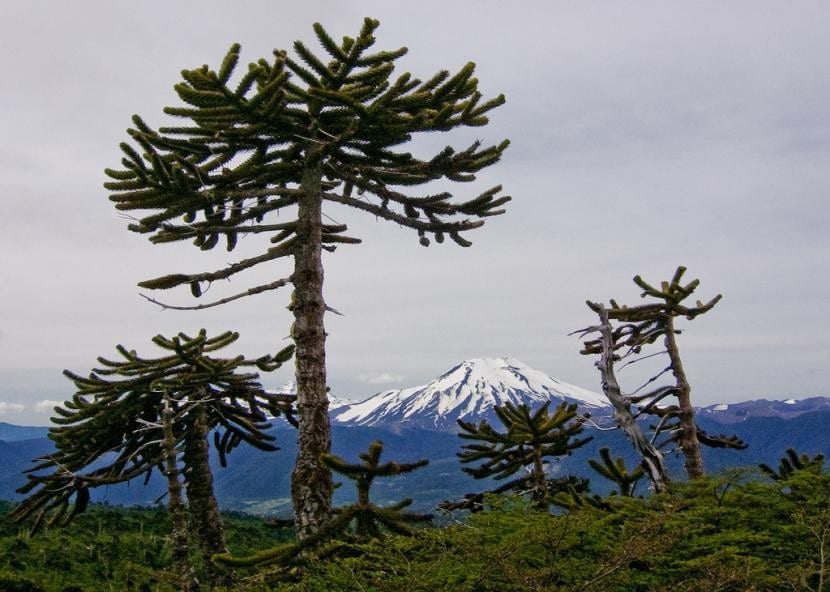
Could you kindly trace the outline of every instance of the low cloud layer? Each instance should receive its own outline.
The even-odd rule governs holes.
[[[369,385],[379,385],[400,384],[405,380],[404,376],[397,374],[393,374],[386,372],[364,374],[358,375],[358,380],[363,383]]]
[[[52,400],[42,400],[34,405],[33,410],[38,413],[52,413],[56,406],[61,406],[64,404],[60,401]]]
[[[11,403],[0,401],[0,418],[9,415],[18,414],[24,411],[24,405],[19,404],[15,403]]]

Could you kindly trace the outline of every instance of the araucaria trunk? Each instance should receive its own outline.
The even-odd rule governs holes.
[[[670,360],[672,372],[676,381],[678,406],[679,434],[677,441],[684,453],[684,465],[689,479],[696,479],[704,476],[704,469],[694,416],[694,409],[691,403],[691,388],[686,377],[676,342],[673,319],[670,315],[666,315],[665,321],[665,345]]]
[[[207,438],[208,433],[205,414],[201,407],[197,407],[189,436],[186,441],[184,455],[184,463],[186,467],[186,490],[192,523],[198,535],[206,571],[213,587],[227,583],[228,577],[223,569],[211,561],[212,555],[225,553],[229,550],[226,545],[222,520],[214,494],[212,475],[209,464],[209,448]]]
[[[538,508],[545,511],[549,511],[547,484],[547,479],[544,468],[544,463],[542,455],[541,445],[536,445],[534,449],[534,453],[533,457],[534,463],[533,475],[535,492],[533,496],[534,497]]]
[[[170,406],[168,396],[165,394],[163,418],[163,427],[165,458],[165,471],[168,484],[168,511],[172,525],[171,540],[171,554],[178,584],[182,592],[190,592],[198,589],[198,581],[189,556],[187,517],[186,509],[183,503],[177,458],[176,443],[173,431],[173,411]]]
[[[295,290],[292,305],[295,320],[293,330],[296,366],[298,430],[298,455],[292,476],[292,497],[296,534],[301,541],[320,530],[331,518],[332,480],[330,471],[321,461],[321,454],[330,452],[331,442],[326,383],[324,314],[326,306],[323,297],[323,270],[321,257],[322,225],[322,174],[319,162],[308,166],[302,178],[302,195],[299,200],[297,233],[299,241],[295,255],[293,282]]]

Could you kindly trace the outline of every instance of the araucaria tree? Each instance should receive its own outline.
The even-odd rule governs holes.
[[[527,405],[514,405],[510,403],[493,408],[506,431],[501,433],[483,419],[478,425],[457,420],[462,430],[458,436],[475,443],[465,444],[457,455],[464,464],[480,462],[478,467],[463,467],[464,471],[477,479],[490,478],[501,480],[511,477],[521,470],[527,469],[527,473],[504,484],[496,491],[503,492],[510,490],[529,493],[536,506],[547,511],[557,482],[549,479],[545,466],[547,458],[570,455],[571,451],[589,442],[593,438],[573,439],[582,432],[586,417],[577,414],[577,404],[561,403],[553,413],[549,412],[550,400],[533,412]],[[459,504],[446,504],[442,506],[448,509],[469,507],[463,502]],[[467,499],[474,503],[477,496],[468,495]]]
[[[334,454],[325,454],[321,460],[333,471],[354,481],[357,489],[357,499],[355,503],[338,509],[336,518],[330,526],[332,536],[337,534],[337,530],[343,531],[354,522],[354,535],[359,539],[363,539],[380,536],[383,528],[404,536],[413,534],[410,524],[432,520],[432,515],[405,511],[414,502],[410,497],[384,508],[370,502],[370,488],[376,478],[392,477],[411,472],[428,464],[428,460],[421,460],[413,463],[379,462],[384,447],[381,441],[375,441],[370,444],[368,451],[359,455],[361,463],[349,463]]]
[[[622,354],[618,351],[626,346],[626,332],[625,327],[614,329],[610,321],[607,308],[600,304],[595,307],[599,320],[598,324],[576,332],[583,337],[591,336],[585,343],[585,349],[580,353],[600,355],[595,364],[600,373],[602,390],[612,406],[615,423],[624,432],[641,459],[641,466],[647,473],[654,491],[659,493],[666,490],[668,482],[668,475],[662,453],[654,443],[654,438],[649,439],[638,421],[641,411],[634,405],[642,400],[648,403],[649,395],[645,395],[641,398],[634,395],[630,396],[623,392],[616,374],[615,364],[620,358],[641,351],[641,346],[628,346],[628,351]]]
[[[592,469],[605,478],[613,482],[617,487],[618,492],[621,496],[628,497],[632,497],[637,484],[646,473],[642,465],[637,466],[630,470],[626,468],[623,457],[612,458],[610,448],[604,447],[599,450],[600,456],[600,460],[590,459],[588,462]]]
[[[411,472],[428,464],[426,459],[412,463],[380,462],[383,446],[383,442],[375,441],[370,444],[367,452],[359,455],[361,463],[350,463],[331,453],[322,455],[324,464],[335,472],[354,481],[357,491],[357,499],[354,503],[335,509],[333,519],[312,535],[299,542],[290,543],[256,553],[248,557],[234,557],[227,554],[216,556],[215,561],[226,565],[238,567],[273,564],[281,564],[286,567],[291,566],[306,552],[312,551],[319,556],[329,555],[338,550],[339,544],[349,540],[360,542],[381,536],[384,531],[390,531],[399,535],[410,536],[414,534],[413,524],[428,522],[433,518],[431,514],[419,513],[405,510],[414,502],[410,497],[388,506],[375,505],[370,498],[370,490],[375,478],[393,477]],[[325,544],[335,538],[332,544]]]
[[[785,481],[791,478],[799,471],[810,471],[819,474],[823,472],[825,456],[820,453],[812,458],[806,454],[799,455],[797,451],[792,448],[788,448],[784,457],[780,459],[777,471],[767,464],[758,465],[762,472],[775,481]]]
[[[636,306],[619,305],[613,298],[608,306],[588,300],[587,305],[600,317],[600,325],[578,332],[585,336],[598,332],[600,336],[587,339],[581,353],[587,355],[601,355],[597,365],[602,376],[603,389],[614,407],[616,419],[642,457],[644,466],[657,491],[662,490],[666,477],[659,448],[668,443],[675,443],[683,453],[686,472],[692,480],[705,475],[700,446],[744,449],[747,445],[735,436],[709,435],[697,426],[691,398],[691,388],[680,356],[677,340],[680,331],[674,323],[679,316],[691,320],[711,310],[722,299],[719,294],[705,304],[698,300],[694,306],[683,303],[694,293],[700,282],[696,279],[684,285],[680,282],[687,268],[679,266],[670,281],[663,281],[658,289],[636,275],[633,281],[642,289],[642,298],[651,297],[652,301]],[[659,355],[666,355],[668,363],[633,393],[623,393],[617,381],[613,365],[621,360],[627,365]],[[653,437],[647,442],[635,420],[644,415],[659,417]],[[660,379],[667,373],[674,378],[669,383],[640,392]],[[644,349],[662,339],[662,350],[644,353]],[[665,442],[654,442],[661,433],[667,436]],[[668,406],[661,403],[673,396],[676,401]]]
[[[275,355],[248,360],[242,356],[219,358],[214,353],[236,341],[240,335],[230,332],[209,338],[203,329],[195,338],[181,333],[169,339],[159,335],[152,339],[166,354],[157,358],[142,357],[121,345],[116,346],[122,360],[97,359],[100,365],[86,377],[64,370],[78,391],[62,406],[56,407],[49,435],[57,448],[28,472],[28,483],[17,491],[29,495],[12,513],[19,520],[36,515],[35,529],[51,512],[51,521],[67,522],[87,505],[90,488],[127,481],[140,477],[148,479],[154,468],[164,467],[171,493],[176,497],[176,454],[181,453],[189,513],[213,584],[222,580],[210,561],[212,555],[227,551],[223,527],[214,493],[208,454],[208,435],[214,431],[214,442],[223,465],[227,454],[242,442],[263,450],[277,450],[273,436],[267,433],[269,416],[284,415],[293,422],[293,396],[265,393],[251,368],[272,372],[291,357],[292,345]],[[173,499],[174,520],[179,507]]]
[[[125,143],[121,169],[106,169],[112,181],[106,184],[119,211],[147,211],[128,227],[157,243],[190,240],[203,251],[214,248],[222,238],[232,251],[240,235],[265,234],[271,243],[263,253],[211,272],[168,275],[140,283],[146,289],[165,289],[188,285],[195,296],[201,296],[205,286],[261,264],[283,258],[293,258],[293,271],[285,277],[206,304],[186,308],[202,308],[293,284],[292,310],[298,392],[299,452],[291,483],[298,537],[305,538],[328,522],[331,513],[332,475],[319,458],[331,449],[326,382],[322,251],[360,240],[345,235],[345,225],[324,222],[323,204],[347,206],[416,231],[423,246],[447,238],[464,247],[471,243],[461,234],[482,225],[486,217],[501,214],[508,199],[497,186],[467,200],[455,200],[449,192],[415,194],[413,188],[439,180],[471,182],[479,171],[499,160],[509,141],[484,148],[478,141],[459,151],[449,146],[428,157],[418,157],[400,148],[418,134],[488,124],[487,113],[504,102],[503,95],[483,101],[471,62],[454,74],[443,70],[423,81],[406,73],[393,77],[396,60],[408,50],[371,52],[378,21],[367,18],[357,37],[335,41],[319,23],[313,27],[324,53],[321,58],[300,41],[294,42],[295,59],[283,50],[249,65],[247,71],[231,84],[240,49],[234,44],[217,70],[205,66],[181,72],[184,80],[174,87],[186,105],[164,109],[168,115],[189,120],[187,126],[152,128],[136,115],[129,133],[138,148]],[[267,224],[267,217],[296,208],[296,218]]]

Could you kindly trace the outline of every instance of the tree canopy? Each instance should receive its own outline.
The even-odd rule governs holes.
[[[221,428],[222,434],[215,432],[217,449],[223,462],[227,453],[243,441],[262,450],[275,450],[274,437],[266,432],[269,416],[284,415],[293,420],[292,397],[265,392],[258,381],[258,373],[247,370],[273,371],[290,358],[293,348],[289,347],[276,354],[249,360],[242,356],[223,358],[211,355],[236,341],[240,334],[228,332],[210,338],[203,329],[195,338],[182,333],[170,338],[159,335],[152,342],[167,353],[161,357],[147,358],[121,345],[116,346],[121,361],[98,357],[99,366],[85,377],[65,369],[64,374],[73,382],[77,390],[70,400],[56,407],[48,437],[55,442],[56,452],[41,459],[28,473],[28,483],[17,491],[30,496],[14,510],[20,520],[36,512],[40,519],[53,510],[52,522],[67,522],[86,507],[91,487],[126,481],[141,476],[148,480],[150,473],[166,458],[160,426],[167,396],[174,410],[173,429],[177,447],[185,448],[185,464],[192,477],[194,467],[187,466],[196,439],[203,440],[212,429]],[[71,512],[68,507],[74,498],[75,502]]]

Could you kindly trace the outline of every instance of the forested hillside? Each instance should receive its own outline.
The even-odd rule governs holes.
[[[308,591],[327,592],[365,590],[388,592],[450,590],[462,592],[576,591],[647,592],[662,590],[760,592],[827,590],[830,566],[821,551],[830,536],[830,478],[807,473],[785,482],[760,481],[740,471],[674,489],[674,493],[645,500],[611,497],[603,508],[591,505],[552,515],[532,509],[521,498],[491,498],[491,509],[440,528],[425,526],[413,537],[390,535],[376,542],[345,544],[324,561],[310,556],[301,570],[275,566],[237,569],[234,583],[227,589],[235,592]],[[169,548],[166,543],[170,523],[164,510],[94,507],[64,530],[51,529],[31,538],[5,515],[6,504],[0,517],[0,588],[5,592],[96,592],[102,589],[173,592]],[[273,546],[290,534],[268,527],[260,518],[225,515],[229,544],[235,554],[243,555]]]

